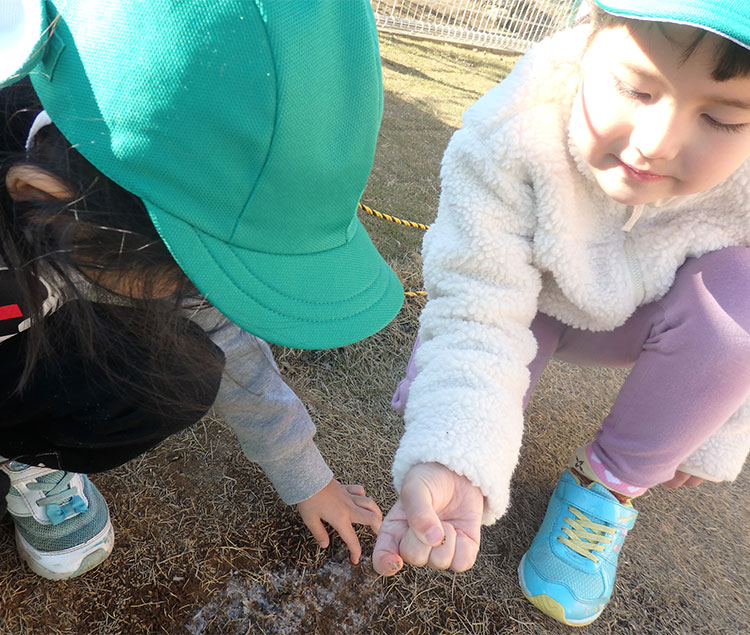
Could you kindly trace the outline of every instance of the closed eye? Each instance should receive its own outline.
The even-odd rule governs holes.
[[[628,98],[640,101],[646,101],[650,100],[651,96],[649,93],[641,92],[635,90],[616,77],[614,77],[615,87],[618,93]]]
[[[710,126],[721,131],[738,133],[748,128],[748,123],[732,124],[723,123],[715,119],[707,114],[703,114],[702,117]]]

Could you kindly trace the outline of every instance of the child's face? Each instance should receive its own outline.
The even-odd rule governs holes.
[[[673,25],[659,26],[640,23],[630,28],[620,26],[604,29],[595,36],[582,61],[582,81],[575,100],[571,120],[571,136],[604,192],[617,201],[629,205],[645,204],[667,197],[697,193],[718,184],[738,168],[750,154],[750,76],[718,82],[710,76],[715,65],[714,52],[718,36],[707,35],[692,54],[685,60],[685,46],[692,42],[696,32],[693,28]]]

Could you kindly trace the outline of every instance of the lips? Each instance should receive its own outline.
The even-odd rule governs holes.
[[[623,162],[622,160],[618,159],[620,164],[628,176],[639,181],[650,182],[666,178],[665,176],[657,173],[646,170],[641,170]]]

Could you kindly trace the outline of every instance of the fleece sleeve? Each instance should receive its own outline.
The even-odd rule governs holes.
[[[305,500],[325,487],[333,476],[313,440],[315,427],[304,405],[284,381],[279,372],[267,343],[248,333],[224,317],[214,307],[188,313],[209,335],[214,343],[222,349],[226,358],[224,373],[214,406],[215,410],[233,430],[247,458],[260,465],[285,503],[292,504]]]
[[[520,448],[523,429],[522,400],[530,382],[527,367],[536,353],[536,344],[529,327],[536,313],[542,278],[533,264],[532,239],[535,224],[532,195],[523,166],[512,159],[501,130],[494,135],[483,127],[481,117],[467,122],[453,137],[444,156],[441,173],[442,191],[437,219],[425,236],[423,248],[425,283],[429,299],[420,319],[420,345],[415,358],[418,374],[411,386],[405,414],[405,431],[393,465],[394,483],[399,490],[408,469],[420,462],[438,462],[463,475],[482,490],[485,497],[484,523],[492,523],[505,512],[509,498],[509,486]]]

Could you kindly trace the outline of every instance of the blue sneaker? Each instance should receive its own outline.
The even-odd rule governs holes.
[[[544,613],[564,624],[572,626],[583,626],[592,622],[600,615],[610,598],[614,584],[618,557],[625,537],[634,524],[638,512],[629,503],[621,504],[615,496],[601,484],[594,482],[585,486],[567,469],[562,475],[552,496],[543,522],[529,549],[523,557],[518,568],[520,586],[527,599]]]
[[[16,545],[21,557],[35,573],[47,579],[62,580],[78,576],[96,566],[106,559],[113,549],[114,534],[106,501],[86,475],[32,466],[10,460],[0,467],[10,478],[10,490],[6,497],[7,505],[15,526]]]

